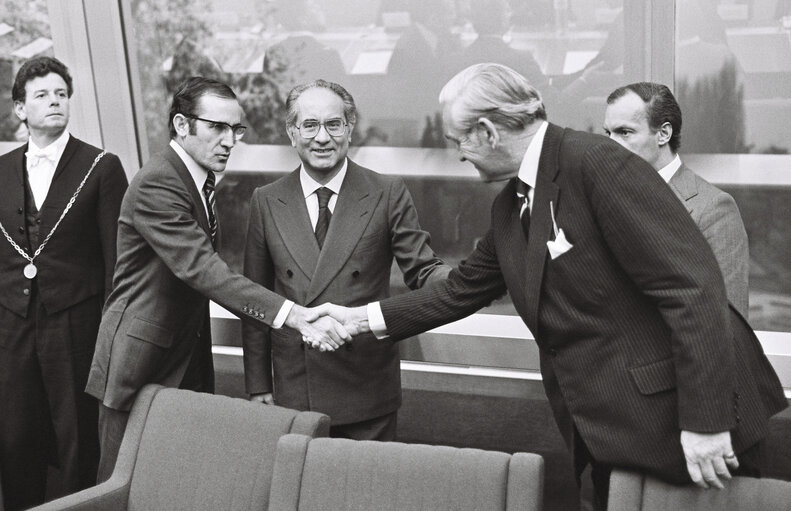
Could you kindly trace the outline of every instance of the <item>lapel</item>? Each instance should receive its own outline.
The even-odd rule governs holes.
[[[16,149],[11,156],[14,173],[21,188],[24,197],[25,172],[26,168],[26,158],[25,154],[28,149],[28,145],[26,142],[24,145]]]
[[[671,178],[668,183],[673,191],[683,203],[690,214],[694,212],[694,203],[691,199],[698,195],[697,185],[694,173],[683,164]]]
[[[194,181],[185,164],[174,150],[169,146],[164,151],[162,155],[175,171],[192,197],[194,209],[197,211],[197,221],[208,237],[210,237],[210,230],[207,215],[201,197],[202,192],[198,190]]]
[[[77,151],[80,143],[74,136],[70,135],[61,157],[54,173],[52,183],[54,184],[64,171]],[[84,168],[85,172],[87,172],[88,168]]]
[[[383,192],[373,186],[366,180],[362,169],[349,159],[347,172],[340,190],[323,248],[318,257],[318,261],[306,297],[306,304],[310,303],[321,294],[347,262],[370,220]]]
[[[531,211],[529,234],[527,242],[527,250],[525,259],[526,279],[524,288],[527,306],[526,314],[523,318],[531,332],[538,332],[537,323],[539,300],[548,250],[546,244],[552,234],[552,221],[549,202],[553,203],[555,214],[558,215],[558,204],[559,188],[554,181],[558,173],[558,155],[563,134],[563,129],[552,124],[548,125],[539,161],[533,204]]]
[[[39,210],[41,214],[41,227],[44,235],[52,228],[59,218],[89,167],[79,169],[70,166],[75,155],[81,147],[81,142],[74,137],[70,135],[66,145],[57,165],[46,197]],[[70,175],[75,172],[81,172],[79,179],[75,179]],[[75,182],[72,187],[71,182]]]
[[[319,256],[319,250],[311,224],[302,190],[299,174],[299,168],[282,179],[277,194],[269,201],[269,210],[272,215],[274,224],[278,230],[287,250],[305,275],[310,278],[315,271]]]

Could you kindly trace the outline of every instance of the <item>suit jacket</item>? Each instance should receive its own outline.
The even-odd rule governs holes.
[[[152,158],[133,179],[123,200],[119,222],[118,257],[111,293],[105,306],[86,391],[114,410],[129,410],[137,391],[146,383],[157,383],[171,387],[185,386],[196,390],[213,391],[213,375],[208,300],[213,300],[243,319],[260,324],[271,323],[284,302],[283,298],[231,271],[212,246],[207,216],[198,190],[185,165],[174,150],[170,147]]]
[[[346,175],[340,190],[323,249],[319,249],[308,214],[299,178],[299,169],[270,185],[258,189],[253,193],[245,256],[245,275],[299,304],[310,306],[330,302],[353,306],[389,297],[390,272],[394,257],[404,274],[404,282],[413,290],[431,279],[443,279],[451,269],[435,256],[429,246],[430,236],[420,228],[411,196],[402,180],[380,175],[349,160]],[[398,409],[401,401],[400,360],[397,346],[391,342],[380,342],[372,335],[359,336],[340,350],[330,353],[304,349],[300,333],[288,328],[262,331],[245,326],[243,331],[246,386],[249,393],[274,392],[275,402],[281,406],[327,413],[335,424],[346,424],[380,416]]]
[[[109,293],[116,252],[117,221],[121,200],[127,186],[126,177],[118,157],[108,152],[97,165],[74,204],[59,226],[57,230],[35,261],[38,272],[36,280],[40,300],[50,314],[58,312],[94,296]],[[101,150],[70,136],[56,169],[46,198],[41,208],[40,241],[50,232]],[[0,157],[0,188],[3,192],[3,200],[0,204],[0,221],[13,240],[31,256],[34,252],[29,245],[25,222],[25,173],[27,144]],[[28,263],[4,238],[0,240],[0,280],[3,284],[0,294],[0,305],[22,317],[27,317],[30,298],[30,280],[24,277],[23,269]]]
[[[748,238],[737,205],[732,197],[696,174],[683,163],[669,181],[670,186],[687,209],[712,249],[724,277],[726,293],[731,304],[747,319],[749,309],[748,298],[749,256]]]
[[[681,204],[650,165],[606,138],[549,125],[540,158],[528,240],[521,229],[513,179],[493,203],[491,228],[468,259],[452,272],[445,282],[380,302],[389,333],[397,340],[471,313],[507,289],[517,310],[537,339],[545,390],[559,426],[570,448],[575,427],[596,461],[612,465],[639,468],[676,482],[689,480],[678,433],[682,429],[699,432],[731,431],[734,449],[739,453],[766,435],[768,418],[787,405],[780,383],[751,329],[737,312],[727,304],[723,282],[711,249]],[[554,239],[549,203],[553,204],[557,223],[574,247],[554,259],[548,257],[547,241]]]

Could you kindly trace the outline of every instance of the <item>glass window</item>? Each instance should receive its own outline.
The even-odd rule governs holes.
[[[53,46],[46,0],[0,0],[0,60],[0,142],[24,141],[28,138],[26,129],[13,112],[12,91],[13,81],[17,71],[24,61],[38,55],[53,55]]]
[[[750,250],[750,323],[758,330],[791,331],[791,233],[789,197],[791,189],[791,86],[791,3],[785,0],[676,0],[676,64],[675,91],[683,112],[681,154],[694,170],[732,195],[739,206],[749,238]]]

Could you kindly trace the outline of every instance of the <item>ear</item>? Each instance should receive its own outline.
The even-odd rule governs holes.
[[[183,138],[189,134],[189,119],[182,114],[178,113],[174,115],[173,121],[173,125],[178,136]]]
[[[23,122],[26,122],[27,117],[26,110],[24,102],[20,101],[15,101],[13,107],[15,115]]]
[[[657,131],[657,142],[660,147],[664,146],[668,144],[673,134],[673,128],[669,122],[666,122],[661,125]]]
[[[347,127],[348,133],[348,142],[351,143],[352,141],[352,136],[355,125],[356,124],[350,123],[349,122]]]
[[[291,142],[292,147],[296,147],[296,142],[295,137],[298,136],[298,131],[296,127],[292,125],[286,125],[286,129],[287,135],[289,138]]]
[[[479,136],[493,149],[495,149],[499,143],[500,139],[500,135],[496,126],[487,118],[482,117],[477,120],[476,128],[479,132]]]

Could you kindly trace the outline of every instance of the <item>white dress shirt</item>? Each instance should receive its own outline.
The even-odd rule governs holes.
[[[530,142],[520,165],[517,177],[531,187],[528,193],[528,202],[530,210],[532,211],[533,199],[534,196],[539,162],[545,136],[548,125],[547,121],[543,121],[532,138]],[[369,326],[371,330],[377,338],[382,339],[388,337],[387,328],[383,316],[379,302],[372,302],[367,305],[367,311]]]
[[[36,208],[40,210],[45,200],[52,182],[58,163],[64,151],[70,136],[67,130],[64,130],[60,137],[44,148],[39,148],[33,141],[31,137],[28,142],[28,151],[25,153],[26,157],[26,167],[28,180],[33,196]]]
[[[204,185],[208,176],[208,171],[199,165],[175,140],[170,140],[169,146],[174,150],[185,165],[192,178],[201,198],[203,206],[208,218],[208,208],[203,190]],[[286,300],[275,317],[271,326],[272,328],[277,329],[282,327],[294,304],[291,300]]]
[[[329,201],[328,206],[330,213],[334,213],[335,205],[337,202],[338,195],[347,171],[347,160],[345,160],[341,169],[327,184],[323,185],[314,180],[305,170],[303,165],[300,169],[300,181],[312,227],[314,231],[318,220],[319,208],[318,197],[316,193],[319,188],[324,187],[330,189],[333,193]]]
[[[660,175],[667,184],[669,181],[675,174],[681,166],[681,162],[680,158],[678,154],[676,154],[673,160],[664,167],[658,171]]]

